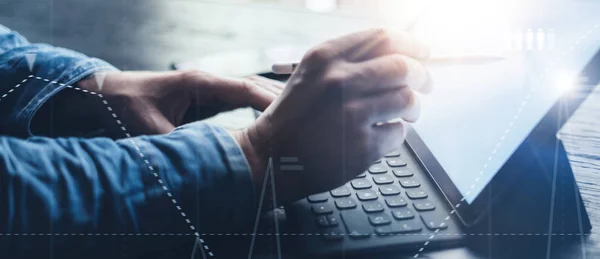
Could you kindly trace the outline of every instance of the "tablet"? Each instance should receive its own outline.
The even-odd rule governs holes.
[[[507,57],[505,61],[475,66],[435,67],[430,68],[435,87],[431,94],[420,97],[422,106],[421,117],[407,135],[407,143],[432,177],[465,225],[472,225],[482,216],[489,201],[488,193],[492,182],[496,186],[493,195],[503,193],[497,187],[508,189],[511,181],[518,178],[519,171],[508,162],[519,158],[522,163],[535,158],[521,146],[532,144],[532,138],[558,141],[556,129],[560,127],[598,83],[598,76],[589,72],[600,73],[600,29],[596,10],[600,10],[600,3],[584,2],[577,4],[570,3],[563,8],[552,6],[515,19],[520,27],[514,27],[508,32],[477,32],[479,39],[472,39],[467,47],[463,41],[461,51],[501,54]]]

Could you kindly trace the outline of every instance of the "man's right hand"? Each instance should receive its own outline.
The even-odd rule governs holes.
[[[348,35],[328,41],[317,46],[307,53],[289,80],[282,94],[271,104],[254,125],[243,131],[234,133],[251,166],[255,183],[260,188],[269,155],[276,161],[283,157],[297,157],[304,169],[300,171],[281,171],[275,167],[276,192],[279,202],[290,202],[310,194],[324,191],[340,186],[365,170],[375,160],[401,146],[406,135],[405,123],[394,123],[375,126],[376,123],[401,118],[406,122],[415,122],[419,116],[420,106],[414,91],[426,93],[432,89],[428,72],[419,62],[427,59],[429,50],[406,33],[393,34],[381,29],[374,29]]]

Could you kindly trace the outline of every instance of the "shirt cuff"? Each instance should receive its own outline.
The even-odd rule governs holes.
[[[59,75],[48,74],[46,78],[35,75],[33,79],[47,83],[43,86],[43,90],[33,97],[30,101],[17,116],[17,120],[23,122],[29,136],[33,136],[31,129],[31,121],[36,113],[47,101],[66,88],[75,84],[81,80],[97,72],[106,71],[120,71],[108,63],[102,60],[95,58],[88,58],[86,59],[75,62],[73,67],[64,71]],[[46,82],[46,79],[51,82]]]
[[[256,195],[250,167],[248,162],[241,148],[237,142],[227,130],[223,128],[202,122],[196,122],[178,127],[173,133],[184,131],[188,133],[198,134],[195,139],[204,143],[199,146],[205,149],[198,151],[197,157],[208,158],[210,155],[212,161],[203,161],[207,164],[210,164],[208,172],[200,172],[200,177],[208,181],[197,185],[208,187],[211,192],[202,194],[210,196],[210,201],[204,201],[208,203],[223,203],[218,205],[207,204],[207,207],[222,208],[222,211],[213,211],[214,215],[220,215],[220,219],[228,222],[219,222],[228,224],[234,228],[243,228],[247,226],[252,222],[253,216],[256,212]],[[217,150],[219,156],[216,157],[209,154],[213,150]],[[201,222],[201,226],[207,226],[207,222]],[[206,230],[211,230],[209,226]],[[217,161],[217,157],[221,161]]]
[[[20,137],[28,137],[32,136],[30,128],[31,121],[35,113],[50,99],[68,86],[76,83],[80,80],[99,71],[119,71],[115,67],[100,59],[89,57],[77,52],[44,44],[30,44],[14,48],[2,54],[0,60],[5,61],[14,65],[10,67],[1,67],[0,75],[10,75],[6,83],[10,88],[2,102],[11,109],[0,111],[0,113],[6,120],[0,122],[0,126],[4,126],[9,131],[4,134]],[[31,68],[27,58],[33,55],[34,59]]]

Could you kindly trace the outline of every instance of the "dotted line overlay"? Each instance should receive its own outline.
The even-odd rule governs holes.
[[[0,233],[0,236],[196,236],[192,233]],[[587,236],[600,235],[600,234],[587,233],[441,233],[436,236]],[[205,236],[353,236],[350,234],[321,233],[201,233]],[[431,235],[428,233],[397,233],[393,234],[368,234],[374,236],[424,236]]]
[[[184,219],[193,233],[200,242],[204,249],[201,251],[209,250],[209,247],[205,243],[205,242],[200,236],[195,227],[174,197],[171,192],[165,184],[149,161],[143,153],[135,141],[130,137],[132,137],[125,126],[113,110],[102,94],[70,85],[68,85],[34,75],[29,75],[29,76],[13,87],[0,97],[0,101],[6,97],[21,86],[26,82],[33,79],[59,85],[67,88],[72,89],[93,95],[99,97],[102,102],[130,142],[138,152],[139,155],[148,169],[154,176],[174,205],[177,210]],[[214,253],[208,251],[209,256],[214,257]],[[83,235],[106,235],[104,234],[80,234]],[[145,234],[136,234],[132,233],[131,235],[147,235]],[[10,234],[14,236],[19,234]],[[164,234],[167,235],[175,235],[173,234]]]
[[[488,162],[492,160],[496,153],[498,148],[502,143],[505,140],[506,136],[510,131],[515,122],[517,121],[521,113],[527,104],[533,93],[538,87],[532,87],[519,108],[518,107],[517,112],[513,119],[508,125],[507,129],[503,133],[503,134],[498,142],[495,146],[491,154],[488,158]],[[440,225],[441,226],[446,225],[445,221],[448,221],[453,214],[456,213],[456,209],[459,208],[466,198],[464,198],[471,194],[473,189],[480,180],[481,177],[488,166],[487,162],[480,171],[479,174],[470,187],[470,188],[450,212],[449,214]],[[575,49],[575,47],[588,37],[594,30],[600,26],[600,23],[596,24],[590,29],[567,50],[560,56],[565,56]],[[436,235],[443,235],[437,233],[441,230],[437,228],[434,232],[413,257],[414,258],[418,258],[420,254],[430,242]],[[549,70],[547,66],[540,75],[539,80],[542,81]],[[555,65],[555,62],[552,62],[551,65]]]
[[[0,233],[0,236],[196,236],[192,233]]]
[[[31,78],[33,77],[31,74],[30,76],[24,79],[19,83],[7,91],[6,93],[1,96],[0,95],[0,100],[1,100],[6,97],[10,94],[15,90],[17,89]]]

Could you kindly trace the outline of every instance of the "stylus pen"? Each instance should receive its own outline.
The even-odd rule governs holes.
[[[428,66],[459,65],[481,65],[489,63],[501,61],[505,59],[505,56],[482,54],[466,54],[464,55],[455,55],[435,56],[426,61],[425,64]],[[272,72],[275,74],[292,74],[297,66],[299,65],[299,62],[293,62],[291,63],[276,63],[272,65]]]

